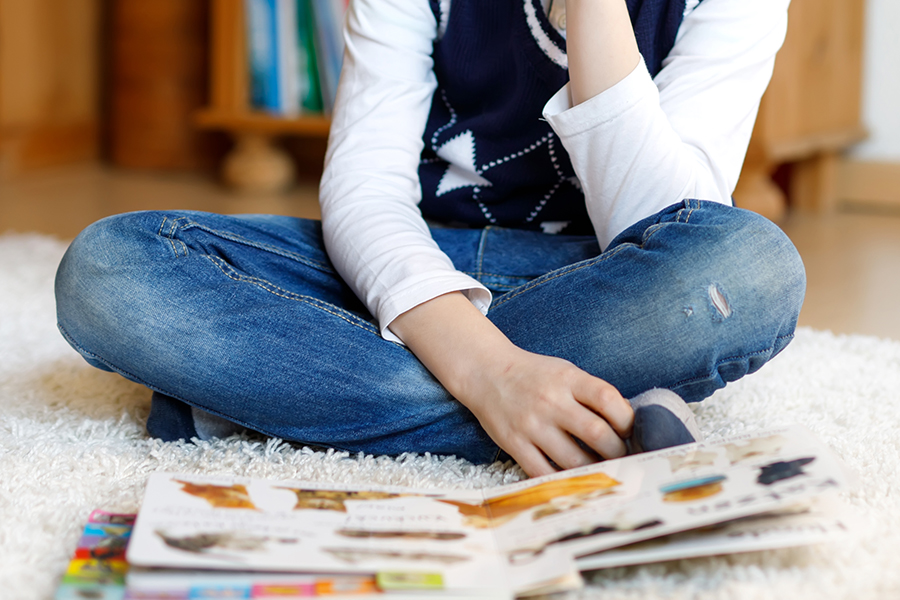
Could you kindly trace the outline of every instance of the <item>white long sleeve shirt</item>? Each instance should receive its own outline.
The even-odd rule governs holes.
[[[610,89],[576,106],[571,105],[567,84],[546,103],[543,114],[565,147],[583,189],[588,213],[602,249],[626,227],[686,197],[728,203],[738,179],[762,95],[771,77],[775,56],[786,35],[788,0],[689,0],[674,46],[656,77],[652,79],[642,60],[635,70]],[[441,1],[442,18],[436,19],[427,0],[354,0],[349,7],[345,32],[346,49],[320,191],[325,246],[336,269],[375,316],[385,339],[401,342],[389,329],[395,317],[442,294],[460,290],[485,314],[490,306],[491,293],[476,280],[457,270],[433,240],[417,206],[422,196],[417,170],[423,146],[422,138],[437,83],[432,67],[431,49],[453,5],[450,0]]]

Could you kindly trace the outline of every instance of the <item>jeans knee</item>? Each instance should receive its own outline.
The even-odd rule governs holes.
[[[77,236],[66,251],[57,270],[55,285],[58,323],[68,341],[74,345],[89,344],[89,340],[99,337],[111,322],[127,318],[119,307],[138,294],[134,288],[139,281],[135,266],[150,260],[146,241],[149,237],[146,232],[149,222],[156,219],[149,213],[130,213],[105,218],[89,226]],[[75,347],[81,352],[83,347]]]
[[[758,214],[736,208],[739,218],[733,234],[731,261],[734,269],[742,269],[745,273],[748,296],[757,302],[759,312],[777,318],[793,331],[804,299],[806,287],[806,274],[804,265],[797,249],[785,233],[775,224]]]
[[[644,247],[653,250],[656,245],[673,253],[668,265],[672,272],[665,280],[680,288],[686,288],[683,295],[696,299],[684,309],[688,315],[700,310],[711,316],[714,322],[728,322],[733,325],[729,329],[743,337],[788,337],[793,333],[805,293],[806,277],[802,260],[792,242],[779,227],[767,219],[753,212],[718,204],[692,202],[688,214],[668,223],[652,235],[660,241],[649,240]]]

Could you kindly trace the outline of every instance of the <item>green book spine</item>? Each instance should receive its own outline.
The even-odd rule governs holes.
[[[321,113],[323,109],[322,95],[314,40],[316,27],[312,11],[311,0],[297,0],[297,21],[298,59],[299,79],[301,84],[300,93],[300,103],[302,112],[313,113]]]

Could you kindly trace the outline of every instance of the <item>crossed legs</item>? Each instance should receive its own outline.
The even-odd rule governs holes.
[[[299,442],[378,454],[421,452],[458,455],[479,463],[493,460],[499,451],[466,408],[453,399],[405,347],[383,340],[367,311],[335,273],[323,249],[318,222],[275,216],[230,216],[175,211],[122,214],[93,224],[75,240],[61,263],[57,279],[58,322],[65,338],[94,366],[119,373],[156,391],[149,429],[165,437],[189,437],[195,414],[208,414],[265,434]],[[601,254],[594,239],[494,228],[482,230],[435,229],[432,234],[458,267],[479,279],[496,294],[489,316],[515,343],[530,351],[559,356],[614,384],[627,398],[654,387],[670,388],[688,401],[699,401],[729,382],[757,369],[787,344],[793,333],[805,286],[802,263],[787,238],[772,224],[752,213],[711,203],[686,201],[630,227]]]

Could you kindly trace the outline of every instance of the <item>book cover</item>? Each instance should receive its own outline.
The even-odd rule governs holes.
[[[385,486],[360,486],[162,473],[152,474],[127,554],[132,565],[154,567],[320,572],[354,574],[403,573],[429,577],[445,590],[493,589],[511,596],[572,582],[577,559],[605,550],[754,515],[786,510],[848,487],[853,477],[833,454],[801,426],[734,437],[715,444],[694,444],[622,458],[487,490],[416,489]],[[740,542],[729,551],[740,551]]]

